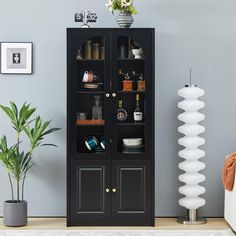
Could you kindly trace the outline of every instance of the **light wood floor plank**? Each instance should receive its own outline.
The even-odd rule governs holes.
[[[90,230],[97,229],[138,229],[161,230],[185,230],[200,229],[198,230],[207,229],[226,229],[230,227],[228,225],[223,218],[209,218],[207,224],[192,226],[188,225],[184,225],[177,223],[175,218],[157,218],[156,221],[156,226],[154,227],[70,227],[66,227],[66,219],[64,218],[30,218],[27,226],[23,227],[7,227],[3,225],[3,221],[1,217],[0,222],[0,230],[6,229],[19,230],[19,229],[24,230],[55,230],[65,230],[92,229]]]

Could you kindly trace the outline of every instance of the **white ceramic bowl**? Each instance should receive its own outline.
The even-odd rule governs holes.
[[[123,140],[123,144],[127,146],[137,146],[142,144],[142,138],[124,138]]]
[[[142,58],[143,50],[144,49],[141,48],[137,49],[132,49],[132,52],[134,56],[134,58],[139,59],[137,58]]]

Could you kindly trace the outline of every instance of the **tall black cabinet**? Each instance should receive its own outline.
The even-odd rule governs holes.
[[[154,51],[154,29],[146,28],[133,28],[129,29],[113,28],[93,28],[89,29],[75,28],[68,28],[67,33],[67,226],[106,225],[154,225],[154,109]]]

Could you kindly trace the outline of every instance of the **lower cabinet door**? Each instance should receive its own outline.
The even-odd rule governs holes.
[[[152,185],[153,185],[151,176],[152,172],[150,166],[149,161],[120,161],[112,161],[112,188],[111,186],[112,194],[111,192],[112,200],[112,218],[115,222],[116,219],[118,222],[123,220],[129,225],[133,225],[137,224],[142,225],[153,225],[152,212]]]
[[[96,224],[92,221],[95,220],[99,223],[99,219],[104,220],[110,218],[110,194],[109,190],[110,182],[110,162],[101,160],[97,161],[90,160],[88,161],[76,161],[72,162],[71,171],[72,175],[71,176],[71,219],[72,225],[87,225],[86,221],[89,225]]]

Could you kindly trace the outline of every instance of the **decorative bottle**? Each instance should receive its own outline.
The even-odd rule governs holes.
[[[99,49],[99,44],[97,43],[93,43],[92,46],[92,59],[97,60],[99,59],[99,52],[100,54]]]
[[[91,46],[92,42],[91,40],[88,40],[85,45],[85,59],[91,59],[92,57],[92,44]]]
[[[92,108],[92,119],[95,120],[102,120],[102,108],[100,100],[100,96],[94,96],[94,106]]]
[[[117,120],[121,122],[126,121],[128,117],[128,113],[123,107],[123,102],[124,101],[120,100],[118,102],[117,116]]]
[[[134,117],[134,121],[137,122],[141,122],[143,119],[143,112],[141,111],[140,102],[140,95],[138,94],[136,94],[136,107],[133,113]]]

